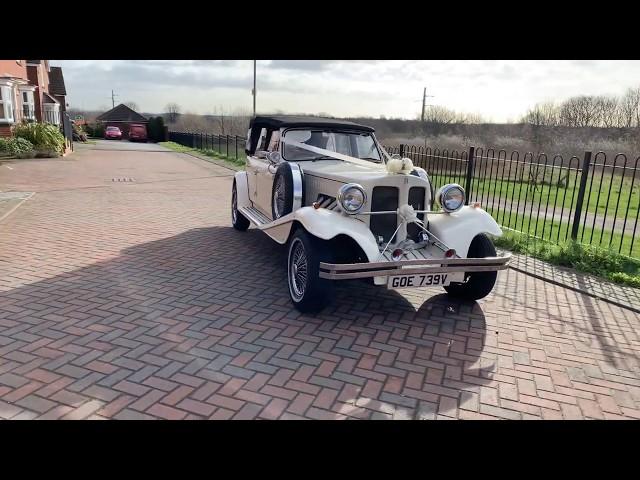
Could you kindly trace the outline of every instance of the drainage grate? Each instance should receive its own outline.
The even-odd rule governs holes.
[[[132,178],[126,177],[114,177],[116,178],[112,178],[112,182],[132,182],[136,181]]]

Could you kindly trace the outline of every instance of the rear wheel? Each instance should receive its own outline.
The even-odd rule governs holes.
[[[330,253],[326,244],[317,238],[312,236],[300,228],[293,236],[290,242],[288,251],[287,274],[291,301],[298,310],[304,313],[319,311],[328,304],[332,293],[332,281],[319,278],[319,265],[321,261],[330,261]]]
[[[477,300],[486,297],[492,290],[495,284],[497,277],[497,271],[490,271],[488,272],[471,272],[465,274],[465,283],[454,283],[444,287],[448,294],[454,297],[470,300]],[[496,257],[496,251],[492,241],[486,234],[479,234],[473,240],[469,248],[467,258],[475,258]]]
[[[235,180],[234,179],[232,190],[232,202],[231,208],[232,224],[235,229],[241,231],[245,231],[249,228],[250,224],[249,220],[245,217],[238,211],[237,204],[237,189]]]

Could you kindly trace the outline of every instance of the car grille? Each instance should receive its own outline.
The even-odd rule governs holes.
[[[425,210],[425,188],[421,187],[411,187],[409,191],[408,199],[408,203],[416,210]],[[419,226],[414,223],[412,223],[407,226],[407,238],[411,239],[417,242],[418,233],[422,230]],[[424,220],[424,213],[420,213],[416,215],[420,220]]]
[[[379,186],[373,188],[371,204],[371,211],[396,211],[399,206],[399,191],[397,187]],[[370,229],[377,240],[380,235],[383,239],[387,243],[391,238],[397,227],[397,215],[371,215],[370,222]]]

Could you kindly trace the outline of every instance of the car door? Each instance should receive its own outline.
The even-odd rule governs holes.
[[[259,172],[257,176],[257,192],[258,202],[261,206],[261,210],[272,220],[272,207],[273,185],[275,174],[277,167],[269,162],[269,160],[264,159],[262,164],[259,168]],[[269,152],[279,151],[279,131],[268,132],[266,140],[266,150]]]
[[[254,155],[249,157],[247,163],[247,170],[249,186],[249,196],[255,207],[257,208],[270,219],[272,218],[271,197],[274,170],[267,158],[262,157],[267,150],[272,132],[263,128]]]
[[[253,154],[248,156],[246,168],[248,185],[248,190],[249,198],[255,207],[259,207],[258,194],[258,180],[257,182],[258,173],[263,170],[263,166],[264,162],[263,159],[258,158],[258,152],[264,149],[263,144],[266,137],[266,129],[263,128],[259,138],[256,150]],[[247,139],[247,148],[249,148],[250,135],[251,131],[249,131]]]

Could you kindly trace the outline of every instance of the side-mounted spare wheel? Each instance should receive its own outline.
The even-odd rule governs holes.
[[[288,283],[291,301],[298,310],[304,313],[309,312],[317,312],[328,304],[332,296],[332,281],[319,278],[319,262],[331,262],[331,253],[327,243],[311,235],[300,227],[290,239],[288,250],[287,269]]]
[[[304,193],[304,189],[301,168],[295,163],[284,162],[279,164],[274,175],[272,191],[272,218],[276,220],[302,207]]]
[[[292,212],[293,210],[293,174],[289,163],[285,162],[279,165],[274,176],[272,191],[272,218],[275,220]]]
[[[465,274],[466,283],[452,283],[448,286],[444,287],[448,294],[452,296],[469,300],[477,300],[486,297],[492,290],[495,284],[497,277],[497,271],[490,271],[486,272],[471,272]],[[483,258],[496,256],[496,251],[492,241],[486,234],[478,234],[472,241],[466,258]]]

